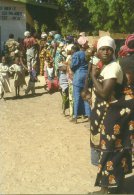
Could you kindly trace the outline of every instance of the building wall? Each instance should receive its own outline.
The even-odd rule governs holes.
[[[22,38],[24,37],[24,32],[26,29],[26,8],[25,4],[23,4],[18,2],[14,2],[10,0],[0,0],[0,48],[2,49],[4,42],[7,40],[10,33],[13,33],[15,37],[15,39]]]

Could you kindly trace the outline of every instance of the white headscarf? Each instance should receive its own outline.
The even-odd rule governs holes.
[[[25,31],[24,34],[25,37],[29,37],[30,36],[30,32],[29,31]]]
[[[116,47],[114,39],[113,39],[109,36],[105,36],[101,37],[98,41],[97,46],[97,51],[102,47],[107,46],[113,48],[114,52],[116,48]]]
[[[80,35],[81,36],[85,36],[85,32],[80,32],[79,36]]]
[[[41,38],[43,38],[47,37],[47,34],[46,33],[42,33],[41,36]]]

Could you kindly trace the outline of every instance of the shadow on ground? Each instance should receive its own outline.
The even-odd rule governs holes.
[[[19,100],[31,98],[35,98],[41,96],[45,94],[48,94],[48,92],[45,92],[41,93],[37,93],[34,95],[30,94],[17,97],[16,96],[12,97],[6,97],[5,100]]]
[[[45,89],[44,85],[42,86],[36,86],[35,89],[40,89],[44,88]]]

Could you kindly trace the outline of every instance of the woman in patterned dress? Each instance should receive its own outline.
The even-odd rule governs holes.
[[[111,191],[114,191],[111,193],[122,193],[122,188],[125,175],[132,172],[132,147],[131,140],[134,133],[134,90],[131,86],[124,88],[123,83],[123,74],[122,70],[120,66],[114,59],[115,43],[113,39],[108,36],[104,36],[99,39],[97,46],[98,53],[100,58],[103,63],[103,67],[100,71],[96,67],[92,67],[91,75],[93,83],[96,96],[95,106],[92,111],[91,118],[91,148],[95,148],[95,150],[100,152],[99,160],[98,165],[98,171],[95,183],[95,186],[101,187],[101,190],[96,192],[90,193],[88,194],[107,194]],[[99,139],[94,139],[98,136]]]

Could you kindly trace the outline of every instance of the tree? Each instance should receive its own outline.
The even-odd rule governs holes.
[[[41,27],[41,32],[46,32],[47,30],[47,25],[46,24],[42,24]]]
[[[78,31],[89,31],[91,28],[90,22],[89,21],[90,15],[88,10],[84,5],[85,0],[81,1],[82,0],[57,0],[58,5],[60,10],[57,19],[56,17],[56,21],[61,30],[62,34],[67,34]]]
[[[85,5],[91,15],[91,22],[94,27],[94,30],[104,30],[112,32],[129,33],[133,33],[134,19],[134,1],[132,0],[86,0]]]
[[[39,24],[37,20],[34,20],[34,29],[37,34],[39,30]]]

